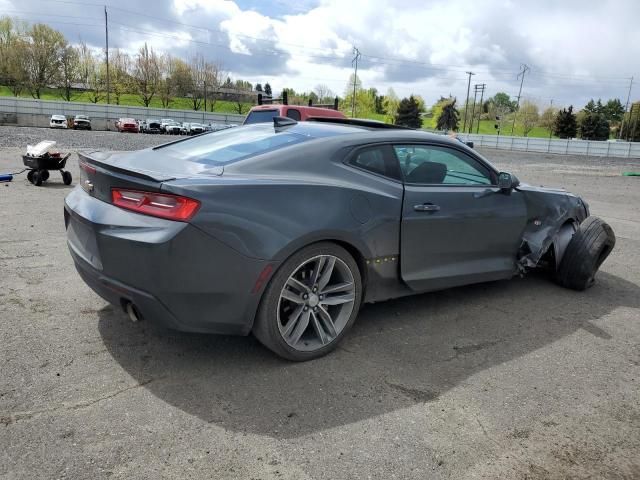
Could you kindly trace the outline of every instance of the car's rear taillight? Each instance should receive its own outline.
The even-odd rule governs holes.
[[[188,221],[194,216],[200,205],[199,201],[186,197],[176,195],[114,188],[112,190],[112,203],[119,207],[143,214],[178,221]]]

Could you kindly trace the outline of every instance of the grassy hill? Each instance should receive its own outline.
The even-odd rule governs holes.
[[[235,101],[216,100],[213,112],[236,114],[238,113]],[[193,110],[191,99],[187,98],[179,97],[173,100],[169,108],[174,109],[189,110]],[[127,106],[143,106],[138,95],[132,94],[122,94],[120,97],[120,105]],[[63,101],[59,89],[45,89],[41,94],[41,100],[52,100]],[[75,102],[90,102],[87,92],[78,92],[71,100]],[[151,108],[164,108],[159,97],[154,97],[150,105]],[[11,90],[5,86],[0,86],[0,96],[13,96]],[[247,112],[253,105],[252,103],[243,103],[243,114]],[[27,98],[32,98],[26,91],[19,96]],[[99,103],[103,104],[106,103],[106,99],[102,99]],[[113,95],[111,98],[113,105],[115,102]]]

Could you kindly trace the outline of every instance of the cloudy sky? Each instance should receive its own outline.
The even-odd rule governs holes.
[[[515,97],[520,83],[517,76],[522,64],[530,66],[524,81],[523,96],[543,106],[553,99],[555,105],[583,105],[590,97],[619,97],[625,104],[631,75],[640,85],[640,0],[538,0],[534,2],[497,0],[444,0],[137,0],[0,0],[0,15],[6,14],[34,22],[45,22],[62,31],[72,43],[81,38],[95,47],[104,47],[104,3],[109,13],[110,47],[134,51],[146,41],[156,49],[187,58],[198,52],[221,63],[233,78],[271,84],[275,92],[284,87],[310,91],[318,84],[325,84],[341,96],[352,71],[353,46],[360,50],[359,73],[365,88],[374,86],[383,93],[391,86],[401,97],[417,92],[431,105],[440,95],[466,97],[467,81],[466,71],[473,71],[472,84],[486,84],[487,96],[503,90]],[[640,98],[639,86],[632,91],[632,100]]]

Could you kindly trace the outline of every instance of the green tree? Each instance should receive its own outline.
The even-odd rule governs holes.
[[[610,130],[610,125],[603,114],[599,113],[585,111],[578,117],[578,129],[580,137],[585,140],[605,140],[609,138]]]
[[[533,128],[538,124],[539,118],[539,114],[537,105],[529,101],[524,101],[521,105],[518,111],[517,122],[521,127],[524,135],[526,138]]]
[[[25,87],[27,83],[28,77],[25,61],[29,46],[25,33],[27,29],[26,24],[12,20],[10,17],[0,17],[0,83],[8,86],[14,96],[18,96]]]
[[[489,101],[494,104],[496,108],[506,112],[514,112],[516,109],[516,101],[512,101],[507,93],[503,92],[497,92]]]
[[[583,109],[585,112],[592,113],[597,113],[598,110],[596,104],[592,98],[585,106]]]
[[[539,125],[548,130],[552,132],[555,122],[558,111],[556,108],[549,106],[540,116]]]
[[[258,92],[263,92],[263,88],[261,83],[257,83],[255,87],[255,90]]]
[[[442,106],[442,110],[437,120],[436,126],[438,130],[450,130],[457,131],[459,122],[459,113],[456,107],[456,99],[454,98]]]
[[[67,43],[62,33],[44,24],[35,24],[28,30],[28,47],[25,53],[25,61],[27,77],[27,87],[33,98],[40,99],[42,90],[53,83],[60,69],[60,60],[67,45]]]
[[[563,139],[570,138],[575,138],[577,131],[577,127],[576,116],[573,112],[573,107],[569,105],[569,108],[560,110],[556,116],[553,134]]]
[[[397,113],[398,108],[400,101],[394,90],[390,87],[387,91],[384,97],[383,101],[383,105],[384,111],[387,117],[387,121],[394,124]]]
[[[414,96],[412,94],[408,99],[404,98],[399,104],[395,121],[395,125],[405,126],[413,128],[421,128],[422,122],[421,114],[419,105]]]
[[[638,142],[640,141],[640,102],[636,102],[631,105],[630,110],[623,117],[621,137],[627,141]]]
[[[264,86],[264,93],[269,96],[272,96],[272,89],[271,85],[267,82]]]
[[[79,82],[81,69],[80,66],[80,56],[78,51],[75,47],[68,45],[61,51],[60,62],[60,69],[57,78],[57,85],[60,89],[60,94],[63,99],[67,101],[71,101],[74,95],[74,86]]]
[[[147,108],[158,91],[161,78],[160,65],[160,61],[158,56],[151,46],[149,48],[146,42],[139,50],[136,56],[134,64],[133,79],[136,91],[140,97],[141,103]]]
[[[609,99],[603,108],[602,112],[605,116],[606,119],[610,122],[620,122],[622,119],[625,112],[624,107],[619,98]]]

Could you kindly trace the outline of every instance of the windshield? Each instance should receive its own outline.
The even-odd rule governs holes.
[[[250,112],[245,119],[244,124],[252,124],[259,123],[272,122],[273,118],[278,115],[278,110],[274,109],[272,110],[255,110]]]
[[[273,126],[257,125],[253,126],[230,129],[206,134],[156,148],[186,160],[211,166],[220,166],[246,158],[264,153],[305,141],[311,137],[298,134],[285,132],[276,132]]]

